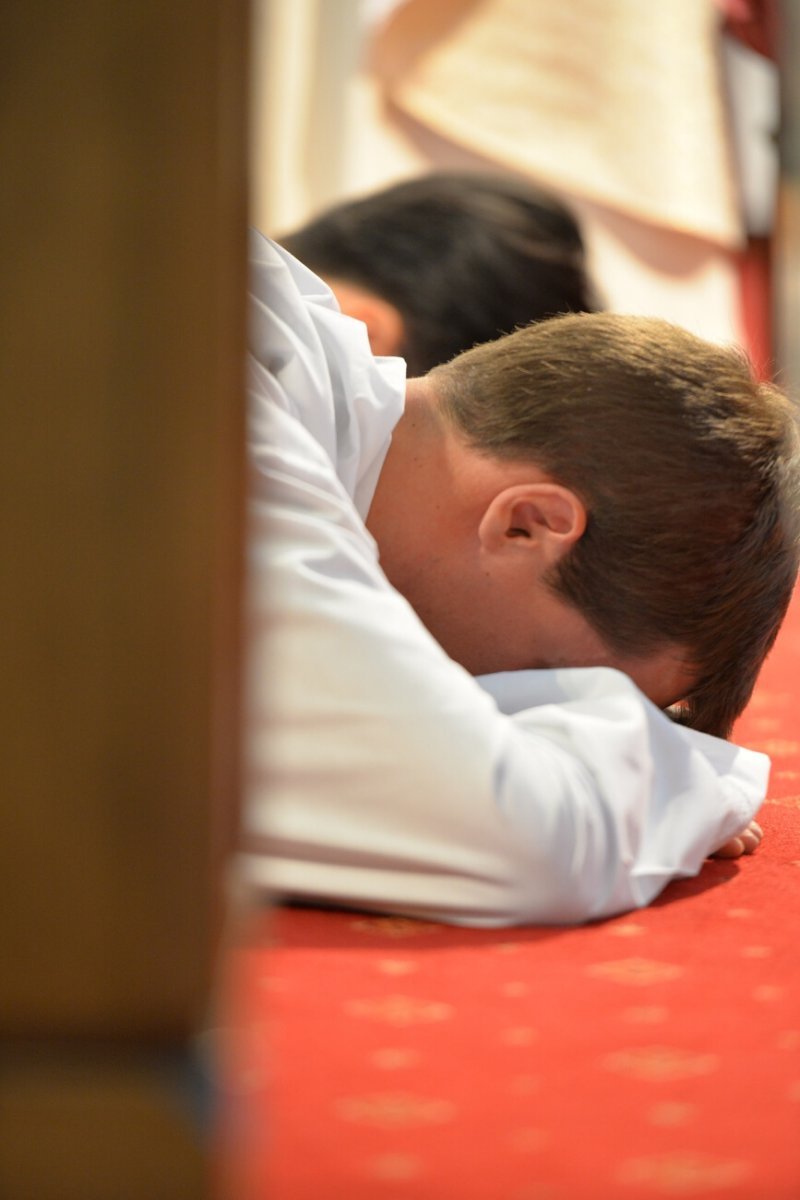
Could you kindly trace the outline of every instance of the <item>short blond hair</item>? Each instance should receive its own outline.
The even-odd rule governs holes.
[[[701,730],[725,737],[745,705],[786,610],[797,574],[800,537],[800,460],[797,407],[780,389],[756,380],[746,356],[735,348],[712,345],[662,320],[607,314],[582,314],[555,318],[469,351],[430,373],[445,415],[473,448],[494,458],[535,463],[579,495],[589,511],[586,533],[552,573],[551,587],[583,614],[613,651],[638,656],[670,644],[688,652],[697,679],[682,708],[681,719]]]

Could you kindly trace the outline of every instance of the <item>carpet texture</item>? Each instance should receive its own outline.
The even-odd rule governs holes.
[[[296,909],[260,915],[231,959],[223,1047],[226,1088],[225,1177],[230,1200],[649,1200],[664,1197],[734,1200],[797,1200],[800,1195],[800,755],[797,690],[800,673],[800,603],[796,602],[735,739],[772,755],[771,793],[759,817],[766,835],[757,855],[734,862],[708,861],[698,879],[671,884],[652,908],[583,928],[468,931],[398,919]]]

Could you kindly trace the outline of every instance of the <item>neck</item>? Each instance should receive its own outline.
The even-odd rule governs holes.
[[[378,544],[381,565],[391,584],[406,597],[433,634],[448,649],[449,645],[441,618],[443,610],[470,594],[472,575],[485,576],[481,563],[480,527],[483,514],[498,490],[530,476],[531,466],[499,462],[472,449],[442,413],[430,377],[408,381],[405,411],[394,431],[365,524]]]
[[[392,434],[392,438],[377,484],[366,522],[367,527],[377,541],[385,570],[384,550],[396,542],[404,525],[414,518],[410,510],[428,511],[433,501],[438,508],[443,484],[442,471],[445,467],[446,447],[443,424],[430,382],[425,378],[409,380],[407,384],[404,411]]]

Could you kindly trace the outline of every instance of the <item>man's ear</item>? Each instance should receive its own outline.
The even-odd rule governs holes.
[[[372,353],[376,356],[391,356],[399,354],[404,343],[405,333],[403,318],[395,306],[372,292],[352,283],[335,279],[327,279],[343,313],[362,321],[366,325]]]
[[[482,547],[490,553],[527,551],[537,553],[547,565],[556,561],[578,541],[585,531],[587,520],[586,508],[581,499],[570,489],[553,482],[535,482],[510,486],[497,494],[486,508],[479,527],[479,537]]]

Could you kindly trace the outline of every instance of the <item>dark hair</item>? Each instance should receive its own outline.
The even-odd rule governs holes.
[[[586,532],[554,570],[550,586],[581,612],[616,653],[639,656],[671,644],[687,651],[696,681],[678,718],[702,730],[725,737],[748,700],[761,665],[777,633],[797,576],[800,535],[800,460],[797,407],[777,388],[756,381],[742,351],[712,345],[662,320],[599,314],[564,317],[528,328],[461,356],[430,375],[446,415],[473,447],[498,459],[532,460],[581,497],[589,511]]]
[[[442,172],[409,180],[367,197],[340,204],[293,233],[279,239],[289,251],[320,275],[357,284],[394,305],[404,319],[405,343],[401,351],[408,363],[409,376],[419,375],[463,351],[525,325],[564,312],[595,311],[599,305],[586,271],[584,247],[578,224],[567,208],[552,196],[517,178],[469,172]]]

